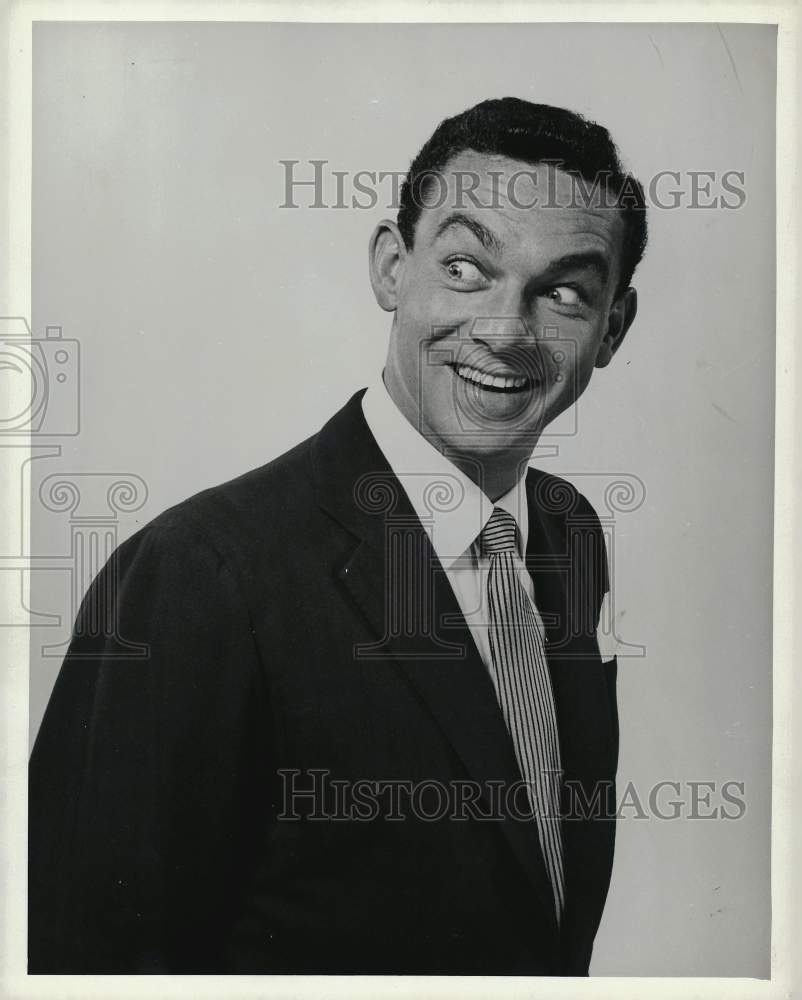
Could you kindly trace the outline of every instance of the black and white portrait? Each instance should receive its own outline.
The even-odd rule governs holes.
[[[28,657],[25,926],[21,930],[28,976],[423,976],[442,986],[455,977],[623,977],[716,977],[772,986],[772,756],[774,683],[777,23],[367,22],[353,23],[275,20],[44,20],[30,24],[30,297],[4,307],[2,377],[10,387],[0,442],[16,507],[6,529],[4,626]]]

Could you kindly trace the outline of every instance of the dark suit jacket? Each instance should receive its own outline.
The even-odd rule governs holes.
[[[594,631],[607,582],[602,533],[591,506],[570,484],[532,469],[527,478],[530,520],[527,561],[545,622],[565,775],[564,800],[575,814],[564,820],[567,904],[559,932],[534,823],[493,807],[487,789],[505,790],[521,779],[489,676],[424,531],[363,420],[360,392],[316,435],[269,464],[172,507],[121,545],[88,592],[32,754],[30,775],[29,969],[33,973],[232,973],[586,974],[613,864],[614,823],[609,818],[618,748],[614,664],[602,665]],[[337,803],[327,791],[325,804],[286,793],[323,782],[322,771],[334,782],[404,782],[396,788],[478,788],[472,813],[439,816],[432,795],[416,810],[378,796],[364,818],[333,818]],[[148,657],[125,656],[126,643],[148,643]]]

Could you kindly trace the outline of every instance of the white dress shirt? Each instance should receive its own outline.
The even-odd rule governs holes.
[[[392,471],[401,483],[442,565],[479,652],[486,666],[491,669],[491,654],[488,634],[487,577],[490,560],[480,552],[478,536],[491,516],[494,506],[499,506],[514,517],[518,526],[519,550],[516,559],[519,578],[530,601],[543,638],[543,625],[535,604],[533,581],[523,562],[528,538],[528,506],[525,487],[525,474],[508,492],[493,503],[480,488],[419,433],[397,408],[382,381],[378,380],[369,387],[362,400],[363,413],[369,428]]]

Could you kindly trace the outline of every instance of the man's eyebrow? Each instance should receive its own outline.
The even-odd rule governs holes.
[[[543,275],[544,279],[569,271],[590,269],[595,270],[602,284],[606,284],[610,273],[610,263],[606,255],[599,251],[588,251],[566,255],[550,262]]]
[[[503,248],[503,241],[478,220],[467,214],[457,212],[449,214],[439,225],[435,234],[435,240],[451,227],[461,226],[467,228],[479,241],[486,250],[499,254]]]

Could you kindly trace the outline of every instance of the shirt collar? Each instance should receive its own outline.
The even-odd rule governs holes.
[[[494,504],[477,485],[429,442],[402,414],[389,395],[382,379],[378,378],[367,390],[362,401],[363,413],[369,428],[392,470],[401,483],[442,565],[447,569],[470,550],[471,546],[491,516]],[[519,555],[525,555],[528,536],[528,509],[524,474],[510,490],[495,503],[514,517],[519,528]]]

